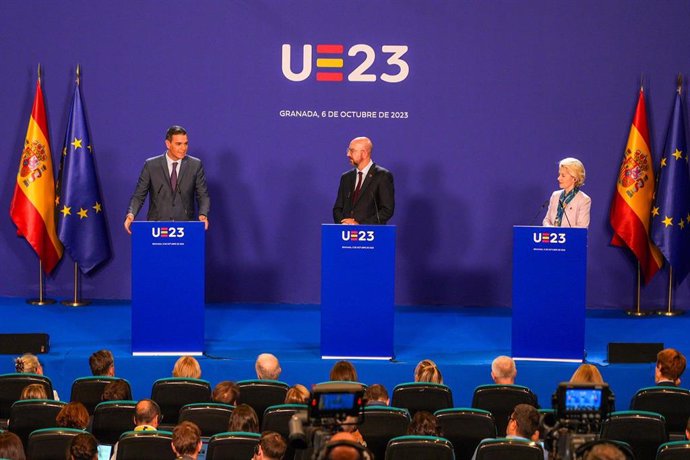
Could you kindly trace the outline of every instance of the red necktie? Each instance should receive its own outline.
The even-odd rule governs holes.
[[[359,197],[361,189],[362,181],[362,173],[360,170],[358,173],[358,179],[356,187],[353,195],[352,204],[356,203]]]
[[[172,167],[173,165],[173,169],[170,180],[171,184],[172,191],[174,192],[176,191],[177,183],[177,170],[176,172],[177,166],[177,162],[173,162]]]

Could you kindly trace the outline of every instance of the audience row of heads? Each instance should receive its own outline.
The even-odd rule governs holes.
[[[98,460],[98,442],[92,434],[88,433],[81,433],[73,438],[70,445],[68,460]],[[0,458],[12,460],[27,460],[21,439],[14,433],[7,431],[0,433]]]

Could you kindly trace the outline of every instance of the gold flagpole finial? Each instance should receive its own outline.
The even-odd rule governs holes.
[[[38,78],[38,82],[40,85],[41,79],[41,65],[39,61],[38,66],[37,72]]]
[[[80,83],[80,64],[77,64],[76,71],[76,84],[79,85]]]
[[[677,91],[680,96],[682,89],[683,78],[681,73],[679,73],[677,77]]]

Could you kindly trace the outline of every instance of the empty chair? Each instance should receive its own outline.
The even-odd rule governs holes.
[[[102,402],[102,396],[105,386],[114,381],[123,380],[126,384],[128,389],[128,393],[123,399],[128,400],[132,400],[131,387],[127,380],[108,376],[89,376],[75,379],[72,385],[70,401],[77,401],[83,403],[90,414],[93,414],[96,405]]]
[[[288,439],[289,433],[288,423],[291,417],[296,413],[302,411],[307,411],[308,406],[304,404],[282,404],[269,407],[265,410],[261,426],[261,431],[274,431],[279,433],[286,439]]]
[[[498,436],[505,436],[508,420],[516,405],[521,404],[528,404],[538,409],[537,399],[536,395],[527,387],[518,385],[502,384],[489,384],[476,387],[473,396],[472,407],[489,411],[493,415],[496,425]]]
[[[686,460],[690,458],[690,441],[674,441],[662,444],[659,448],[656,455],[656,460]]]
[[[412,416],[418,411],[424,410],[432,413],[439,410],[453,407],[452,393],[449,387],[445,385],[427,382],[411,382],[398,385],[394,388],[391,405],[397,407],[408,409]]]
[[[201,431],[202,436],[209,437],[222,432],[226,432],[228,428],[228,423],[233,410],[235,406],[219,403],[194,403],[183,406],[180,410],[179,417],[179,421],[189,421],[195,423]]]
[[[452,443],[455,453],[456,460],[470,460],[480,442],[486,438],[496,438],[496,427],[494,419],[491,413],[482,409],[462,408],[452,408],[438,411],[434,414],[441,429],[444,437]]]
[[[259,419],[260,427],[262,422],[264,412],[268,407],[284,403],[286,394],[289,387],[286,383],[274,380],[266,380],[255,379],[251,380],[245,380],[236,382],[240,389],[240,394],[237,401],[238,404],[247,404],[255,410]]]
[[[631,446],[637,460],[653,460],[660,445],[668,441],[664,417],[657,413],[642,411],[622,411],[611,413],[607,419],[602,424],[601,439],[611,439],[626,442]]]
[[[224,432],[212,436],[209,441],[206,456],[206,460],[246,460],[252,458],[255,449],[259,442],[261,435],[257,433],[237,432]]]
[[[56,427],[56,417],[61,410],[67,403],[53,400],[35,399],[17,401],[10,407],[10,414],[8,430],[18,435],[23,442],[25,449],[28,445],[28,439],[31,432],[38,429]]]
[[[544,460],[544,452],[542,448],[538,443],[518,439],[499,438],[495,439],[488,439],[481,441],[477,449],[476,460]]]
[[[172,377],[160,379],[155,381],[152,388],[151,398],[159,405],[165,424],[177,425],[180,409],[187,404],[205,402],[211,402],[211,387],[209,382],[205,380],[188,378],[178,378]]]
[[[364,408],[364,421],[359,425],[359,430],[367,444],[367,446],[376,459],[383,459],[389,441],[394,438],[405,435],[411,418],[407,409],[384,406],[368,406]]]
[[[172,438],[172,433],[167,431],[129,431],[122,434],[117,445],[117,455],[116,460],[149,460],[153,459],[160,460],[172,460],[176,458],[171,446]]]
[[[91,433],[103,444],[115,444],[123,433],[132,430],[135,426],[134,420],[136,401],[109,401],[103,402],[97,405],[94,410]]]
[[[416,459],[433,460],[454,460],[454,454],[452,444],[446,439],[441,437],[427,436],[399,436],[390,440],[387,447],[385,455],[385,460],[412,460]]]
[[[10,408],[12,404],[20,398],[22,390],[29,384],[39,384],[43,385],[49,398],[53,398],[53,389],[51,381],[48,377],[42,375],[27,373],[12,373],[0,375],[0,419],[8,419],[10,415]]]
[[[29,436],[28,445],[26,451],[26,458],[32,460],[64,460],[73,438],[78,435],[87,432],[83,430],[67,428],[46,428],[33,431]]]
[[[639,390],[632,399],[630,409],[635,410],[649,411],[659,413],[664,416],[666,423],[666,429],[668,434],[680,434],[684,435],[687,421],[690,416],[690,390],[668,386],[659,386],[644,388]]]
[[[598,439],[596,440],[587,442],[579,446],[574,452],[575,458],[579,459],[583,458],[597,445],[609,443],[615,445],[624,455],[627,460],[635,460],[635,456],[630,445],[626,442],[608,439]]]

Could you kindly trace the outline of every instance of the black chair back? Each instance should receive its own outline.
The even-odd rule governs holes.
[[[476,460],[544,460],[544,452],[542,448],[538,443],[514,439],[499,438],[495,439],[489,439],[481,441],[477,449]]]
[[[279,405],[284,403],[286,394],[289,387],[286,383],[274,380],[266,380],[255,379],[236,382],[240,389],[240,393],[237,402],[239,404],[247,404],[253,408],[257,414],[259,421],[261,427],[264,412],[269,406]]]
[[[452,444],[446,439],[441,437],[425,436],[399,436],[390,440],[387,447],[385,455],[385,460],[410,460],[414,459],[435,460],[454,460],[454,454]]]
[[[626,442],[631,446],[637,460],[653,460],[660,445],[668,441],[664,417],[657,413],[640,411],[622,411],[611,413],[607,419],[603,421],[601,439],[611,439]]]
[[[496,427],[494,419],[491,413],[485,410],[468,408],[452,408],[438,411],[434,414],[441,429],[443,436],[451,442],[454,448],[456,460],[471,460],[477,447],[482,440],[496,437]]]
[[[227,432],[230,417],[235,406],[219,403],[194,403],[183,406],[180,410],[179,421],[189,421],[195,423],[200,429],[203,437],[209,437],[222,432]]]
[[[666,423],[666,429],[668,434],[684,434],[687,422],[690,417],[690,390],[675,387],[665,386],[658,386],[640,389],[632,399],[630,409],[634,410],[649,411],[659,413],[664,416]]]
[[[256,433],[238,432],[224,432],[212,436],[209,441],[206,456],[206,460],[244,460],[251,459],[254,453],[255,448],[258,444],[260,439],[260,434]]]
[[[65,428],[47,428],[34,431],[29,435],[28,446],[26,452],[26,458],[30,460],[64,460],[69,457],[67,456],[73,438],[78,435],[87,432],[84,430]]]
[[[17,401],[11,406],[8,430],[16,434],[21,440],[26,450],[30,433],[38,429],[56,427],[56,417],[61,410],[67,403],[53,400],[35,399]]]
[[[454,407],[451,390],[448,386],[441,384],[422,382],[411,382],[397,385],[394,389],[391,405],[394,407],[404,408],[408,410],[413,417],[417,411],[424,410],[433,413],[438,410]]]
[[[690,441],[674,441],[662,444],[659,448],[656,455],[656,460],[685,460],[690,459]]]
[[[211,387],[208,381],[199,379],[183,378],[173,378],[160,379],[154,382],[152,389],[151,397],[160,407],[164,423],[172,425],[177,424],[180,410],[184,405],[195,403],[211,402]]]
[[[132,400],[131,386],[127,380],[108,376],[89,376],[75,379],[72,385],[70,401],[77,401],[83,404],[92,416],[96,405],[103,401],[102,396],[104,388],[111,382],[121,380],[125,382],[127,386],[127,393],[123,399],[128,400]]]
[[[171,446],[172,438],[172,433],[167,431],[129,431],[122,434],[117,444],[117,453],[116,460],[174,460],[176,456],[173,451]]]
[[[95,407],[94,412],[91,431],[101,444],[115,444],[123,433],[134,429],[135,425],[134,420],[136,401],[129,400],[125,401],[108,401],[100,403]]]
[[[269,407],[265,410],[261,427],[261,431],[274,431],[279,433],[286,439],[288,438],[289,432],[288,422],[295,413],[308,410],[308,406],[304,404],[282,404]]]
[[[481,385],[476,388],[473,395],[472,407],[489,411],[493,415],[496,425],[498,436],[505,436],[508,420],[513,411],[515,406],[519,404],[528,404],[538,408],[537,397],[529,388],[520,385],[498,384],[492,384],[488,385]]]
[[[8,419],[10,416],[10,407],[15,401],[19,400],[23,389],[30,384],[39,384],[43,385],[48,399],[53,399],[53,387],[50,379],[42,375],[26,373],[12,373],[0,375],[0,419]]]
[[[359,430],[367,444],[368,449],[374,454],[374,458],[382,460],[385,456],[385,452],[389,441],[394,438],[405,435],[410,422],[410,417],[409,412],[405,409],[393,407],[373,405],[364,407],[364,418]]]

